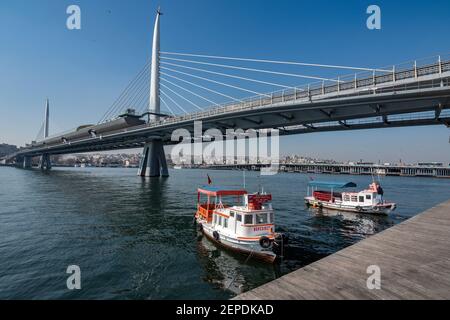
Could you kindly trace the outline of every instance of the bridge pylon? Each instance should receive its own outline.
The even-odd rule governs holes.
[[[149,97],[149,122],[158,121],[160,112],[160,17],[162,14],[159,7],[158,9],[154,29],[152,46],[151,69],[150,94]],[[139,176],[146,177],[152,177],[169,176],[163,141],[159,139],[153,139],[145,144],[138,173]]]
[[[32,157],[26,156],[24,157],[23,158],[23,169],[31,169],[32,167]]]
[[[52,166],[51,165],[50,155],[48,154],[44,154],[40,156],[39,167],[40,169],[45,170],[50,170]],[[46,102],[45,110],[44,127],[44,139],[48,138],[49,134],[49,100],[47,97]]]

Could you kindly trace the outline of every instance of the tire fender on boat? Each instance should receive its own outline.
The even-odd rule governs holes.
[[[362,212],[362,208],[359,206],[358,205],[355,209],[359,212]]]
[[[203,225],[200,223],[198,223],[197,226],[197,230],[201,232],[203,231]]]
[[[220,236],[218,232],[216,231],[214,231],[213,234],[213,236],[216,241],[220,241]]]
[[[261,247],[266,249],[270,247],[271,245],[271,241],[268,237],[264,236],[262,236],[259,241],[259,243]]]

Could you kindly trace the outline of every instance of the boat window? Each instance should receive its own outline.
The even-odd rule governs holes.
[[[371,195],[366,195],[366,199],[369,200],[371,200]]]
[[[261,214],[256,214],[256,224],[267,224],[268,222],[268,217],[267,213],[259,213]]]
[[[219,216],[219,220],[218,224],[221,225],[222,225],[222,216]]]
[[[272,212],[270,212],[270,223],[274,223],[274,213]]]
[[[236,216],[236,220],[240,222],[242,222],[242,218],[241,214],[237,214]]]
[[[353,202],[357,202],[357,196],[356,195],[352,195],[351,197],[351,201]]]
[[[217,222],[217,216],[215,213],[213,216],[213,223],[216,224]]]
[[[348,195],[344,195],[344,201],[350,201],[350,196]]]
[[[227,228],[228,228],[228,219],[224,218],[224,227]]]
[[[234,211],[230,211],[230,217],[234,217],[235,216],[235,212]]]
[[[364,196],[359,196],[359,202],[364,202],[365,200],[364,201]]]
[[[253,215],[249,214],[250,215],[245,215],[244,218],[244,224],[253,224]]]

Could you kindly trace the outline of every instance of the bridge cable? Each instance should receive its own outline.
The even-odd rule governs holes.
[[[164,72],[160,72],[160,74],[166,76],[183,82],[197,87],[205,90],[227,98],[235,101],[240,102],[240,100],[238,99],[227,95],[211,89],[194,83],[169,74]]]
[[[150,63],[147,63],[126,87],[119,96],[105,113],[99,122],[100,123],[106,121],[110,116],[116,112],[117,112],[117,109],[122,107],[125,98],[129,93],[135,87],[137,82],[141,79],[147,69],[150,65]]]
[[[178,70],[174,70],[174,69],[162,66],[161,69],[166,70],[185,75],[196,78],[202,80],[228,87],[243,91],[245,91],[256,95],[261,96],[271,97],[271,95],[261,93],[246,89],[228,84],[221,82],[209,79],[191,74],[183,72]]]
[[[37,137],[36,135],[35,141],[39,141],[44,138],[44,131],[45,123],[44,121],[41,125],[40,130],[38,132]]]
[[[103,117],[101,121],[106,121],[107,119],[112,117],[112,115],[116,115],[118,110],[122,109],[126,100],[131,92],[136,88],[137,83],[141,80],[143,75],[145,75],[146,72],[145,72],[149,65],[147,63],[144,67],[138,74],[129,84],[125,90],[123,91],[119,97],[114,103],[107,114]]]
[[[228,60],[241,61],[278,64],[303,66],[324,68],[341,69],[352,70],[367,71],[388,72],[392,72],[392,70],[388,70],[373,68],[356,67],[335,65],[322,64],[308,63],[288,61],[257,59],[231,57],[219,56],[196,54],[181,53],[171,52],[167,52],[161,51],[160,54],[164,54],[168,55],[179,56],[196,57],[214,59]]]
[[[210,103],[216,106],[219,106],[219,104],[204,97],[190,90],[176,84],[171,81],[168,80],[163,77],[161,77],[161,81],[162,80],[187,92],[193,95]]]
[[[150,86],[148,81],[146,81],[144,88],[141,92],[140,95],[140,97],[136,103],[136,111],[141,114],[149,110],[149,86]]]
[[[293,77],[316,80],[336,82],[342,82],[338,80],[320,77],[302,75],[298,74],[287,73],[262,69],[248,68],[244,67],[234,66],[227,65],[202,62],[191,60],[173,58],[161,57],[161,59],[177,61],[182,62],[187,62],[189,63],[205,65],[219,67],[241,70],[255,72],[270,74],[286,76]],[[166,63],[165,61],[160,63]]]
[[[163,90],[160,90],[161,93],[165,96],[181,110],[186,114],[188,114],[188,112],[179,104]]]
[[[141,112],[141,109],[144,109],[146,104],[148,104],[149,98],[149,73],[147,73],[144,78],[142,78],[140,83],[136,87],[134,93],[130,93],[130,97],[122,106],[122,113],[128,108],[134,108],[137,113]]]
[[[144,79],[140,85],[139,89],[136,89],[136,91],[134,95],[123,105],[119,113],[123,113],[125,112],[127,108],[131,108],[135,109],[135,111],[139,112],[143,107],[143,103],[145,106],[145,101],[147,100],[148,101],[149,86],[147,79]]]
[[[166,102],[163,97],[160,97],[160,99],[162,103],[169,111],[173,116],[177,116],[176,115]]]
[[[203,69],[190,67],[166,62],[162,61],[161,64],[166,64],[178,67],[185,68],[189,69],[203,72],[222,76],[232,78],[248,81],[267,85],[279,87],[286,89],[292,89],[295,87],[280,84],[276,83],[258,80],[239,76],[222,73]]]
[[[135,110],[141,113],[143,113],[142,109],[143,111],[146,107],[148,110],[149,97],[150,79],[147,77],[143,79],[139,92],[137,92],[135,97],[129,101],[130,107],[136,108],[135,109]]]
[[[105,121],[109,118],[110,118],[111,114],[115,114],[117,111],[117,109],[122,107],[123,103],[123,101],[128,94],[129,91],[135,86],[136,82],[137,79],[141,77],[144,70],[141,70],[135,78],[129,83],[127,87],[120,95],[108,110],[105,114],[100,121],[100,122]]]
[[[204,111],[205,110],[190,100],[186,98],[180,94],[176,92],[169,87],[163,83],[160,83],[161,86],[173,93],[182,99],[186,101],[195,107],[199,110],[202,111]]]

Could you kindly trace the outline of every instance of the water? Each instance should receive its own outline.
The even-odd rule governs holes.
[[[142,179],[135,175],[135,169],[55,169],[50,172],[30,171],[0,167],[0,299],[7,299],[207,299],[226,299],[308,264],[411,217],[449,198],[450,184],[448,180],[417,178],[383,177],[382,181],[386,198],[398,202],[398,209],[389,217],[358,216],[353,214],[337,215],[316,215],[303,205],[309,175],[285,173],[270,177],[261,177],[255,172],[246,172],[247,189],[255,192],[260,184],[274,196],[278,230],[289,234],[291,246],[288,251],[288,258],[277,267],[251,261],[216,248],[205,239],[199,239],[192,222],[196,203],[196,188],[207,182],[206,173],[210,174],[215,184],[242,186],[243,172],[234,171],[173,170],[169,179]],[[69,291],[66,286],[66,267],[76,264],[81,268],[82,290]],[[362,188],[370,183],[370,176],[320,176],[316,179],[352,180]]]

